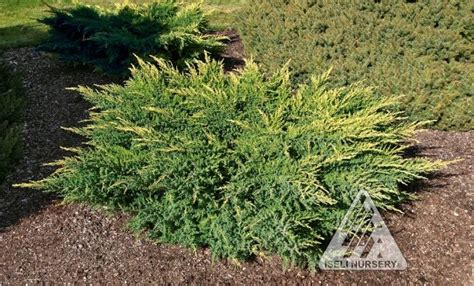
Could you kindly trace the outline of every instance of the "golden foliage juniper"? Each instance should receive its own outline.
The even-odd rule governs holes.
[[[412,120],[433,120],[433,126],[440,129],[470,130],[474,127],[474,105],[473,101],[474,67],[472,61],[474,30],[472,15],[474,2],[465,0],[447,1],[370,1],[364,0],[348,1],[281,0],[259,0],[249,2],[241,12],[238,21],[247,52],[251,54],[269,71],[278,70],[281,65],[291,59],[290,66],[297,81],[304,82],[314,73],[321,73],[329,66],[334,66],[334,72],[331,81],[331,86],[342,86],[363,80],[369,85],[377,87],[377,94],[382,96],[405,95],[402,108]]]
[[[399,188],[440,167],[444,163],[415,158],[405,158],[401,155],[418,124],[405,123],[400,114],[389,110],[390,106],[397,103],[397,97],[373,97],[373,90],[359,85],[333,89],[327,87],[328,74],[313,78],[294,92],[287,69],[283,69],[268,77],[264,76],[257,65],[249,60],[244,69],[232,74],[225,74],[221,63],[209,59],[203,62],[195,61],[184,74],[167,62],[147,63],[139,60],[139,67],[131,69],[132,77],[123,85],[107,85],[98,90],[82,87],[77,88],[93,106],[88,126],[71,130],[88,138],[88,146],[72,150],[77,154],[52,164],[61,166],[56,172],[44,180],[22,185],[62,194],[66,201],[77,201],[128,211],[134,215],[131,224],[135,230],[146,230],[150,237],[162,242],[176,243],[190,247],[208,246],[216,257],[242,259],[265,253],[279,254],[287,263],[315,267],[324,242],[330,237],[350,204],[353,194],[362,189],[367,190],[380,208],[391,209],[410,195]]]

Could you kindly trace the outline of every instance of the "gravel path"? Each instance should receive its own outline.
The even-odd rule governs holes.
[[[284,270],[280,260],[274,257],[247,262],[237,265],[224,261],[213,262],[208,251],[204,249],[193,251],[176,246],[158,245],[144,239],[134,237],[126,228],[127,214],[109,214],[78,204],[61,205],[59,200],[36,191],[13,189],[10,184],[46,177],[53,169],[40,165],[66,155],[58,146],[74,146],[80,144],[81,138],[61,130],[59,126],[73,126],[86,117],[87,105],[79,95],[64,88],[78,85],[104,83],[111,80],[85,70],[71,69],[51,58],[27,48],[8,51],[3,58],[23,74],[27,85],[29,103],[25,129],[26,142],[24,159],[19,162],[16,169],[0,187],[0,285],[5,282],[13,284],[47,282],[65,283],[70,282],[150,283],[154,282],[183,283],[229,283],[246,284],[280,282],[295,283],[302,282],[387,284],[424,283],[446,285],[472,284],[472,193],[474,189],[473,154],[474,131],[458,132],[423,131],[418,134],[420,153],[431,158],[447,159],[464,158],[461,162],[451,165],[419,188],[419,200],[404,206],[404,214],[384,214],[386,222],[408,263],[407,271],[350,272],[346,271],[325,271],[312,274],[305,270],[297,269]]]

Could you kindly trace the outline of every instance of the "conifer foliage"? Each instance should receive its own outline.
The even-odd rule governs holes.
[[[7,67],[0,63],[0,182],[3,180],[8,170],[11,169],[11,165],[19,156],[21,149],[21,125],[25,102],[23,85],[18,75],[10,72]]]
[[[252,55],[269,71],[278,70],[281,65],[291,59],[290,65],[297,81],[302,82],[308,79],[311,74],[323,72],[329,66],[334,66],[334,75],[331,81],[331,86],[341,86],[364,80],[368,85],[377,86],[378,94],[384,96],[405,95],[402,108],[412,120],[433,120],[433,126],[439,129],[452,129],[465,130],[474,128],[473,78],[474,66],[472,62],[474,31],[472,12],[474,8],[474,2],[466,0],[442,1],[407,1],[403,0],[389,1],[360,0],[352,1],[337,0],[333,1],[300,0],[252,0],[243,9],[238,21],[247,52]]]
[[[150,237],[162,242],[175,243],[194,248],[208,245],[215,257],[242,259],[269,253],[280,255],[287,263],[315,267],[324,242],[329,238],[350,205],[353,194],[361,189],[367,190],[380,208],[391,209],[411,195],[399,189],[400,184],[406,184],[440,167],[443,163],[403,157],[404,144],[413,134],[418,124],[406,124],[400,114],[388,110],[397,101],[395,97],[378,98],[373,96],[373,90],[356,85],[335,89],[327,88],[328,74],[313,78],[294,92],[287,69],[283,69],[266,78],[254,62],[247,62],[244,69],[232,74],[224,73],[222,64],[213,60],[195,61],[184,74],[164,61],[156,59],[156,63],[139,62],[139,67],[131,70],[132,77],[123,85],[105,85],[98,90],[82,87],[77,89],[93,105],[87,127],[69,129],[88,138],[88,146],[69,150],[76,154],[54,163],[60,169],[44,180],[22,185],[62,194],[66,201],[79,201],[109,208],[125,210],[133,214],[131,225],[135,230],[146,230]]]
[[[211,35],[203,35],[208,29],[207,16],[197,4],[187,5],[181,4],[173,0],[162,0],[148,5],[144,4],[137,6],[132,5],[118,6],[112,9],[107,9],[96,6],[87,6],[81,5],[67,9],[59,9],[51,7],[52,16],[39,20],[50,27],[50,39],[39,48],[44,51],[56,53],[64,60],[93,66],[110,74],[128,74],[128,69],[135,58],[133,54],[146,58],[150,55],[157,56],[173,62],[177,66],[184,67],[186,61],[203,56],[204,52],[217,53],[223,46],[222,37]]]

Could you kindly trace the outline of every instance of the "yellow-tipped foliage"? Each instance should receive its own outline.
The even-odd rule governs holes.
[[[325,85],[329,74],[313,78],[310,83],[293,90],[288,71],[284,69],[269,77],[264,77],[258,66],[250,61],[242,71],[225,75],[221,63],[209,60],[195,63],[185,75],[167,63],[159,60],[154,63],[139,62],[139,66],[132,69],[132,76],[124,86],[108,85],[97,91],[85,88],[79,89],[94,106],[89,124],[76,132],[87,136],[89,146],[76,151],[75,157],[60,161],[61,169],[45,180],[28,185],[63,195],[67,201],[77,201],[129,211],[134,215],[131,225],[137,230],[146,230],[150,237],[162,242],[175,243],[191,247],[208,246],[216,257],[242,259],[267,253],[280,255],[287,263],[315,267],[324,243],[332,234],[351,202],[352,196],[359,190],[367,190],[380,208],[394,208],[410,195],[400,190],[400,186],[411,182],[440,167],[443,163],[402,157],[405,142],[413,135],[415,124],[406,124],[399,114],[386,110],[396,101],[388,98],[375,97],[372,90],[355,85],[346,88],[330,89]]]

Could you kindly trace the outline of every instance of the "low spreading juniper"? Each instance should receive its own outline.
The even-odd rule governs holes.
[[[442,166],[442,162],[430,162],[421,158],[404,158],[402,154],[419,124],[406,122],[402,114],[391,111],[390,106],[399,102],[397,97],[376,97],[373,90],[356,84],[336,89],[327,87],[328,74],[312,77],[308,83],[293,89],[288,70],[284,68],[266,78],[257,65],[249,60],[241,71],[225,74],[221,63],[213,60],[196,61],[183,73],[161,58],[152,63],[138,60],[139,66],[131,69],[131,78],[123,85],[102,85],[99,90],[83,87],[76,88],[93,106],[87,126],[70,130],[87,138],[87,147],[66,149],[76,153],[52,164],[59,167],[55,173],[43,180],[22,185],[61,194],[67,202],[85,202],[91,205],[130,212],[133,216],[130,224],[134,230],[145,230],[150,237],[161,242],[174,243],[194,248],[208,246],[215,257],[246,259],[254,255],[276,254],[289,264],[315,267],[324,245],[331,236],[350,204],[355,191],[365,189],[380,209],[393,209],[411,195],[399,188]]]
[[[177,66],[183,68],[186,62],[193,59],[203,57],[206,51],[212,54],[217,54],[224,46],[222,42],[225,37],[209,34],[208,15],[202,11],[200,5],[196,4],[185,5],[174,0],[162,0],[149,4],[133,5],[129,4],[110,9],[94,6],[78,5],[72,8],[60,9],[51,7],[51,16],[39,20],[50,27],[48,40],[40,46],[41,50],[58,54],[61,59],[70,62],[89,65],[107,73],[117,75],[128,75],[130,65],[134,62],[134,54],[147,58],[151,55],[157,56],[170,61]]]

